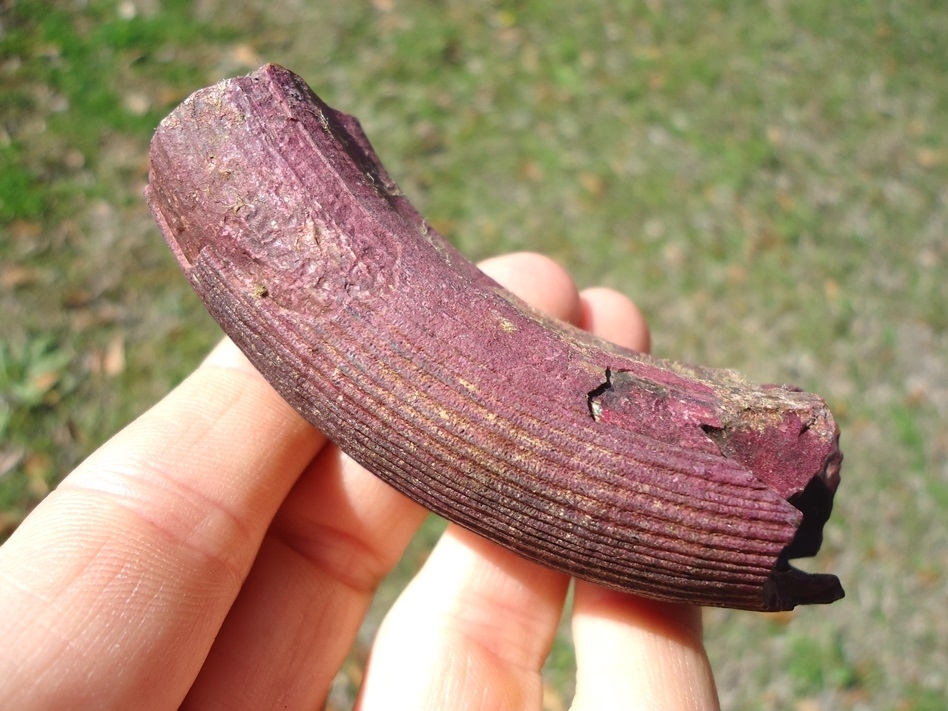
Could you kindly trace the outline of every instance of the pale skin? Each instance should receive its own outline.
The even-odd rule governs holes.
[[[320,707],[351,645],[378,584],[399,559],[426,512],[358,466],[285,404],[231,343],[225,339],[185,382],[81,464],[25,521],[0,551],[0,707],[22,709],[312,709]],[[383,620],[366,669],[357,708],[363,711],[398,709],[525,711],[542,709],[541,669],[555,635],[570,580],[450,525],[426,562]],[[657,603],[576,581],[572,621],[577,666],[574,711],[716,709],[719,703],[702,641],[700,609]],[[487,260],[480,267],[515,293],[545,311],[620,344],[647,351],[650,332],[633,302],[613,290],[595,288],[579,292],[565,270],[541,255],[521,253]]]

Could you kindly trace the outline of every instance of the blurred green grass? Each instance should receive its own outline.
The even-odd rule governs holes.
[[[846,456],[843,487],[816,567],[840,573],[849,596],[832,607],[776,617],[710,610],[706,630],[724,706],[733,709],[935,709],[948,694],[948,624],[943,613],[948,571],[948,335],[948,11],[939,0],[694,2],[446,2],[379,0],[369,3],[134,0],[74,3],[0,0],[0,420],[0,529],[8,531],[80,459],[184,377],[219,335],[168,255],[139,195],[147,177],[147,143],[156,122],[190,91],[273,60],[303,75],[327,102],[359,117],[390,171],[423,213],[472,259],[523,248],[547,252],[568,266],[581,285],[606,284],[627,292],[647,311],[660,355],[743,370],[760,381],[791,381],[825,395],[840,419]],[[569,697],[570,647],[560,642],[551,658],[549,708]],[[437,529],[435,524],[380,598],[377,614],[420,558]]]

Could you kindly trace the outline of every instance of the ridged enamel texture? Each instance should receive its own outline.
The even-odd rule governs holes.
[[[789,388],[753,386],[732,371],[685,366],[617,348],[535,312],[477,270],[419,216],[386,174],[355,119],[327,107],[298,76],[270,64],[252,75],[223,82],[193,95],[160,124],[152,143],[148,202],[169,245],[195,290],[227,333],[288,402],[367,469],[433,511],[539,563],[600,584],[662,600],[760,610],[790,610],[797,604],[830,602],[844,595],[836,577],[798,572],[787,560],[816,553],[839,479],[838,428],[821,398]]]

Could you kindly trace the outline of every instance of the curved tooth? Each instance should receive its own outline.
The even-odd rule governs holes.
[[[838,481],[838,430],[822,399],[790,388],[753,386],[733,372],[677,364],[625,350],[539,314],[481,273],[420,217],[381,166],[355,119],[325,106],[298,76],[270,64],[247,77],[232,79],[194,94],[161,123],[152,142],[148,202],[173,253],[213,316],[288,402],[369,470],[435,512],[540,563],[607,586],[660,599],[761,610],[791,609],[796,604],[834,601],[844,594],[835,576],[806,574],[789,567],[788,558],[816,553]]]

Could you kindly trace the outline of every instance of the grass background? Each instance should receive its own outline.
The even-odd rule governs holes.
[[[761,381],[796,383],[826,396],[843,431],[844,480],[823,549],[811,568],[840,573],[848,596],[834,606],[771,616],[713,610],[707,613],[707,639],[724,706],[729,709],[942,709],[948,690],[948,257],[948,12],[941,0],[613,1],[378,0],[348,3],[294,0],[46,0],[0,0],[0,535],[6,535],[70,467],[184,377],[220,335],[179,273],[140,199],[147,174],[147,143],[157,121],[192,90],[274,60],[303,75],[328,103],[358,116],[393,176],[424,214],[472,259],[518,249],[542,250],[566,264],[581,285],[607,284],[631,295],[650,317],[657,354],[741,370]],[[547,710],[567,707],[572,655],[565,631],[548,664]],[[376,617],[419,561],[439,526],[432,523],[378,598]],[[348,703],[372,629],[371,622],[333,692],[335,708]]]

